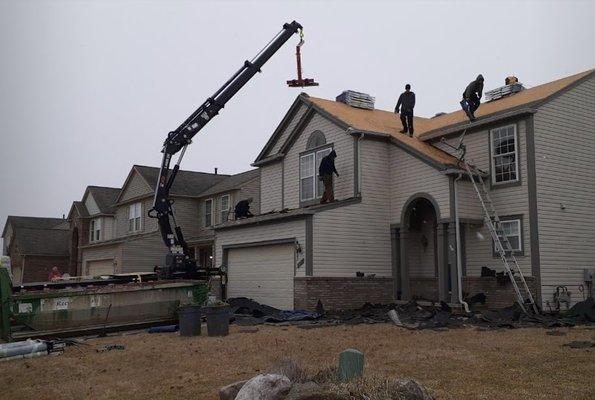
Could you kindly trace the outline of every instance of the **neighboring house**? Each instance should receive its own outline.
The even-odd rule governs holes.
[[[93,186],[87,186],[81,201],[73,201],[68,217],[71,234],[70,242],[71,266],[79,275],[98,275],[104,273],[113,273],[114,269],[113,258],[109,257],[83,260],[83,247],[109,241],[116,237],[116,215],[115,202],[120,193],[120,188]]]
[[[539,302],[546,309],[558,284],[570,288],[573,303],[582,299],[579,289],[583,283],[583,268],[595,266],[595,214],[591,208],[595,190],[595,149],[592,144],[595,125],[595,74],[591,70],[482,104],[471,124],[461,111],[415,120],[415,138],[398,133],[402,124],[393,112],[357,108],[338,102],[299,95],[253,164],[260,169],[260,208],[262,216],[216,225],[215,264],[228,268],[228,296],[247,296],[280,308],[314,308],[319,298],[327,308],[359,307],[366,302],[387,302],[417,298],[458,303],[459,292],[470,295],[485,292],[489,306],[505,306],[515,301],[511,285],[499,286],[494,277],[480,277],[482,267],[504,270],[496,254],[470,181],[463,176],[457,160],[441,140],[456,144],[461,132],[466,132],[467,159],[489,175],[490,192],[500,216],[507,220],[506,229],[520,265]],[[321,189],[316,170],[321,158],[333,148],[338,153],[336,164],[340,177],[335,180],[335,203],[318,206]],[[456,204],[461,222],[462,289],[458,287],[455,220]],[[356,278],[356,272],[363,272],[368,278]]]
[[[69,233],[67,220],[60,218],[51,218],[8,216],[2,235],[4,245],[3,254],[10,256],[13,275],[13,284],[18,284],[34,282],[42,282],[47,280],[49,273],[53,267],[58,267],[62,273],[75,273],[69,267]]]
[[[155,188],[159,173],[159,168],[134,165],[121,189],[112,189],[109,196],[102,192],[107,203],[103,203],[93,190],[87,190],[82,201],[87,208],[81,212],[88,223],[77,224],[72,222],[72,226],[82,226],[86,236],[79,244],[80,258],[79,274],[92,276],[111,273],[146,272],[153,271],[155,266],[163,264],[167,248],[161,238],[156,219],[149,218],[147,214],[152,205]],[[199,193],[226,179],[228,175],[221,175],[180,170],[170,193],[174,203],[176,221],[181,226],[187,240],[201,236],[202,228],[198,222]],[[98,207],[93,210],[89,209],[89,198],[93,198]],[[76,201],[71,211],[77,209]],[[104,206],[101,210],[99,202]]]

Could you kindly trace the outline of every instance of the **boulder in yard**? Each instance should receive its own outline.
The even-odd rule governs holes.
[[[291,388],[291,382],[286,376],[275,374],[262,374],[256,376],[245,383],[236,396],[235,400],[283,400],[289,392]]]
[[[239,381],[226,386],[219,389],[219,399],[222,400],[235,400],[238,393],[247,381],[248,380],[242,380],[244,381]]]
[[[428,390],[417,382],[413,380],[406,380],[396,379],[390,384],[389,389],[390,394],[392,399],[397,400],[433,400],[434,398],[429,394]]]

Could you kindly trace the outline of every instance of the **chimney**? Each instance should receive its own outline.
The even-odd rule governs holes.
[[[374,108],[375,98],[368,94],[354,91],[350,90],[346,90],[336,97],[336,101],[346,104],[353,107],[358,108],[373,110]]]
[[[217,175],[218,173],[218,169],[216,166],[214,169],[214,174]]]
[[[521,84],[516,76],[509,76],[505,78],[505,85],[501,87],[485,92],[485,98],[487,102],[493,101],[505,97],[509,96],[520,91],[524,90],[522,83]]]

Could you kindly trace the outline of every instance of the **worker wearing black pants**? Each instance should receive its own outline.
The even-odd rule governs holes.
[[[319,168],[319,179],[323,181],[324,187],[324,192],[321,200],[321,204],[334,201],[333,173],[340,177],[335,167],[334,161],[337,156],[336,152],[333,149],[328,155],[322,158]]]
[[[481,73],[478,77],[467,86],[463,94],[463,100],[461,101],[461,105],[463,109],[466,113],[470,121],[474,121],[475,117],[474,112],[479,108],[482,95],[484,79]]]
[[[412,137],[414,132],[413,121],[413,111],[415,104],[415,96],[414,92],[410,91],[411,87],[409,83],[405,87],[405,91],[399,97],[397,104],[395,108],[395,113],[399,113],[400,108],[400,117],[403,127],[400,133],[409,133],[409,136]]]

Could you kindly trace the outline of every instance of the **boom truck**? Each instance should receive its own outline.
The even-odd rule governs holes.
[[[190,254],[189,249],[180,227],[176,222],[173,201],[168,194],[175,180],[184,154],[193,137],[210,121],[214,118],[225,105],[260,69],[294,33],[300,32],[300,38],[303,37],[301,25],[295,21],[283,25],[283,29],[250,61],[245,61],[241,68],[220,88],[199,107],[175,130],[168,134],[162,149],[163,156],[158,179],[155,190],[153,206],[148,212],[148,216],[157,219],[159,228],[163,241],[169,250],[166,256],[164,265],[157,268],[157,274],[160,279],[187,278],[195,279],[226,273],[219,268],[207,269],[203,266],[199,266],[194,258]],[[297,48],[299,82],[292,81],[291,86],[313,86],[318,85],[311,79],[301,79],[301,70],[299,61],[299,48],[303,42],[303,38]],[[174,167],[170,169],[172,158],[177,152],[181,152]]]

